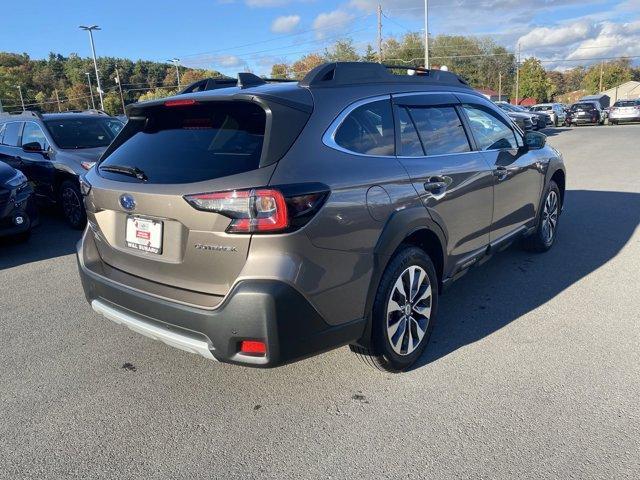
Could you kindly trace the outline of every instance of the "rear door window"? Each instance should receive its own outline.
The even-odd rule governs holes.
[[[251,102],[211,102],[206,105],[196,105],[185,107],[149,107],[146,121],[130,119],[126,129],[122,134],[127,136],[125,141],[100,163],[100,175],[122,181],[137,181],[124,175],[103,170],[104,166],[118,166],[141,170],[147,178],[147,183],[189,183],[203,181],[250,171],[259,167],[265,133],[266,115],[264,109]]]
[[[6,124],[5,129],[2,141],[3,144],[9,146],[18,146],[19,142],[20,132],[22,128],[22,122],[10,122]]]
[[[436,155],[451,154],[467,152],[471,150],[469,142],[462,123],[454,107],[450,106],[435,106],[433,107],[411,107],[409,110],[414,121],[419,135],[425,150],[426,155]]]
[[[390,100],[381,100],[362,105],[353,110],[345,119],[336,131],[334,139],[337,145],[354,153],[383,156],[394,155],[395,148],[394,143],[394,137],[393,118]]]

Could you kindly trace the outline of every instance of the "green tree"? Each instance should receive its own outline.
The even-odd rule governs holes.
[[[118,93],[114,92],[109,92],[103,97],[104,110],[111,115],[118,115],[123,113],[121,100]]]
[[[520,69],[520,81],[519,98],[531,97],[540,102],[548,100],[553,95],[554,91],[553,85],[547,77],[547,74],[539,59],[531,57],[524,61]]]
[[[620,84],[633,79],[633,71],[629,59],[618,60],[594,65],[589,68],[584,76],[581,87],[586,89],[588,93],[593,94],[600,92],[600,80],[602,71],[602,90],[606,90],[614,87]]]
[[[312,69],[321,64],[325,62],[325,58],[318,54],[312,53],[304,56],[294,63],[291,68],[292,72],[292,76],[297,79],[301,79]]]
[[[290,66],[285,63],[277,63],[272,65],[271,74],[270,73],[271,78],[279,78],[286,79],[290,78]]]
[[[327,61],[335,62],[340,61],[357,61],[361,59],[355,48],[351,39],[346,39],[342,40],[338,40],[331,48],[325,50],[324,56]]]

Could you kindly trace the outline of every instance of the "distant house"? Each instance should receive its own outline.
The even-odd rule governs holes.
[[[525,107],[536,105],[538,102],[536,98],[529,97],[525,97],[527,98],[518,99],[517,105],[519,105]],[[511,99],[510,103],[516,105],[515,99]]]
[[[628,99],[636,99],[640,98],[640,81],[629,81],[622,84],[607,90],[606,90],[601,93],[608,96],[611,100],[611,104],[612,104],[619,99],[621,100]]]
[[[586,90],[580,89],[560,95],[556,96],[555,99],[556,102],[567,104],[571,104],[577,102],[579,99],[588,94]]]
[[[492,101],[508,101],[508,96],[504,94],[503,94],[501,99],[499,93],[491,89],[485,88],[478,88],[480,89],[476,89],[476,91],[484,96],[488,99]]]

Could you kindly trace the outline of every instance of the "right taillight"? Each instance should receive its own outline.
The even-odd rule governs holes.
[[[310,192],[312,193],[292,192],[286,195],[281,189],[270,188],[253,189],[206,193],[184,196],[185,200],[198,210],[214,212],[233,219],[226,229],[227,233],[281,233],[293,230],[302,226],[318,211],[329,191]]]

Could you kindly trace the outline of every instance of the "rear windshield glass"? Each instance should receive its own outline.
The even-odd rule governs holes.
[[[596,108],[594,104],[588,103],[579,103],[571,106],[570,110],[573,111],[579,110],[586,111],[590,111],[595,109]]]
[[[123,128],[123,123],[116,119],[112,118],[97,117],[95,118],[74,118],[50,120],[46,120],[45,123],[57,146],[63,149],[80,149],[104,147],[108,146],[115,137],[118,132]]]
[[[640,101],[638,100],[627,100],[625,101],[619,101],[615,102],[613,106],[616,107],[629,107],[640,106]]]
[[[137,179],[104,170],[107,165],[141,170],[149,183],[193,183],[240,173],[258,168],[264,139],[266,116],[265,111],[257,105],[249,102],[213,102],[208,105],[198,105],[151,108],[146,122],[130,119],[124,134],[129,137],[99,164],[101,175],[124,181]]]
[[[552,110],[552,106],[537,106],[532,108],[533,111],[547,111]]]

